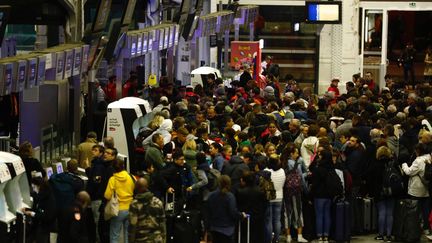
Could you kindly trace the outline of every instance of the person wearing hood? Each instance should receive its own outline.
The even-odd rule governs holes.
[[[115,172],[111,178],[109,179],[107,187],[105,191],[104,196],[106,200],[110,200],[115,192],[117,196],[119,204],[119,209],[118,216],[111,217],[110,228],[110,243],[118,243],[123,228],[124,236],[124,242],[128,243],[128,234],[127,236],[128,229],[128,225],[129,207],[133,199],[134,185],[134,180],[130,174],[124,169],[124,162],[120,160],[115,160],[113,166]]]
[[[393,155],[397,158],[399,154],[399,141],[395,134],[395,130],[393,125],[392,124],[388,124],[384,127],[383,132],[383,134],[386,140],[387,147],[390,148],[393,153]]]
[[[26,216],[31,217],[34,231],[35,231],[34,239],[33,240],[38,243],[50,243],[50,233],[55,227],[56,209],[56,205],[54,195],[51,188],[49,184],[42,176],[41,172],[36,172],[31,180],[31,184],[34,193],[32,194],[33,200],[33,205],[31,209],[23,208],[22,211]]]
[[[136,192],[137,193],[129,209],[129,242],[146,243],[164,243],[166,240],[166,220],[162,201],[153,195],[153,193],[149,191],[149,182],[144,178],[139,178],[135,184]]]
[[[82,143],[78,145],[77,154],[76,158],[78,159],[79,165],[80,167],[85,169],[88,168],[93,157],[92,150],[93,146],[97,144],[97,134],[94,132],[89,132],[87,135],[86,140]]]
[[[317,148],[318,148],[319,142],[317,135],[319,131],[319,127],[317,125],[313,124],[309,127],[307,136],[303,141],[300,148],[301,156],[306,166],[306,168],[308,168],[314,158],[313,158]]]
[[[145,155],[145,161],[150,161],[152,162],[155,169],[157,171],[161,170],[165,165],[164,158],[162,151],[164,144],[163,136],[159,133],[155,133],[155,134],[151,136],[152,140],[147,149]]]
[[[249,167],[245,164],[243,160],[240,156],[236,155],[232,156],[227,164],[225,164],[222,170],[222,174],[227,175],[231,178],[232,184],[232,190],[234,193],[236,189],[240,187],[240,179],[244,172],[249,171]]]
[[[158,133],[163,136],[163,141],[164,145],[170,142],[172,137],[171,132],[173,127],[173,123],[171,119],[164,119],[162,123],[158,129],[151,134],[151,135],[144,139],[143,144],[144,147],[148,146],[151,143],[152,137],[154,134]]]

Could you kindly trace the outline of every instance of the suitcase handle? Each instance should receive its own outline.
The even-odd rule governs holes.
[[[247,226],[247,243],[251,242],[250,241],[250,214],[246,214]],[[241,243],[241,226],[242,220],[243,219],[239,220],[238,233],[238,242]]]
[[[165,196],[165,211],[173,211],[171,212],[175,213],[175,192],[172,193],[172,209],[170,210],[168,210],[168,204],[169,204],[168,200],[169,196],[167,195],[171,194],[167,192]]]

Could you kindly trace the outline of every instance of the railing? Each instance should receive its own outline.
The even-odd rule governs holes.
[[[52,161],[58,158],[66,155],[70,155],[73,151],[73,140],[74,134],[66,131],[58,131],[54,125],[51,124],[41,129],[40,157],[41,164],[48,164]]]
[[[10,137],[8,136],[0,136],[0,151],[9,152],[10,152]]]

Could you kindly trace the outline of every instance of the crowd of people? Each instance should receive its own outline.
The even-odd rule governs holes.
[[[430,119],[432,108],[432,93],[428,82],[406,87],[403,82],[397,82],[387,75],[385,86],[380,89],[369,72],[364,78],[356,73],[351,81],[346,82],[346,92],[339,92],[339,78],[334,78],[328,90],[322,98],[314,94],[309,87],[301,89],[291,75],[286,77],[287,84],[284,89],[275,76],[268,75],[266,85],[262,89],[247,75],[240,75],[240,80],[232,82],[227,86],[210,74],[203,86],[185,87],[163,80],[149,98],[153,106],[153,119],[146,127],[142,127],[135,141],[136,158],[130,174],[124,170],[124,163],[116,158],[117,151],[111,138],[106,138],[101,146],[96,140],[96,134],[90,132],[85,142],[79,146],[77,158],[68,162],[67,172],[51,177],[49,183],[41,179],[43,171],[29,178],[35,192],[40,198],[33,209],[25,211],[44,227],[35,227],[45,233],[56,227],[59,242],[118,242],[121,237],[128,242],[164,242],[175,239],[170,215],[185,212],[198,212],[198,231],[190,231],[200,239],[226,243],[235,241],[239,220],[242,241],[250,233],[251,242],[263,243],[280,242],[281,235],[286,235],[286,241],[307,242],[317,238],[320,242],[327,242],[333,237],[335,218],[332,208],[337,201],[344,200],[351,205],[351,234],[365,234],[361,213],[357,209],[358,198],[371,198],[378,212],[377,240],[394,241],[393,221],[397,221],[395,210],[396,199],[409,198],[417,202],[421,212],[417,222],[428,236],[430,232],[429,217],[430,210],[429,183],[425,178],[426,165],[431,163],[432,133],[421,121]],[[114,194],[118,201],[118,215],[106,220],[103,212],[108,201],[112,200]],[[388,170],[400,171],[401,183],[399,192],[394,185],[389,185],[386,175]],[[85,168],[88,180],[86,187],[75,174],[78,166]],[[66,184],[73,197],[62,195]],[[58,224],[54,226],[52,218],[57,218]],[[246,220],[250,220],[250,230],[246,226]],[[57,200],[55,208],[51,197]],[[48,217],[47,212],[55,212]]]

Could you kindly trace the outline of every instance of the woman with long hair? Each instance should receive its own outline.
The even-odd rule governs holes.
[[[38,159],[34,158],[34,153],[33,148],[31,143],[27,141],[24,141],[19,147],[19,155],[21,158],[24,164],[27,177],[29,185],[31,185],[32,177],[32,173],[33,171],[41,173],[43,178],[45,178],[46,174],[46,173]]]
[[[235,228],[238,220],[246,217],[246,214],[238,211],[236,204],[236,200],[234,196],[231,192],[231,179],[226,175],[221,175],[218,180],[219,184],[219,188],[215,191],[211,193],[208,198],[207,210],[209,223],[209,229],[212,235],[213,243],[234,243],[234,238]]]

